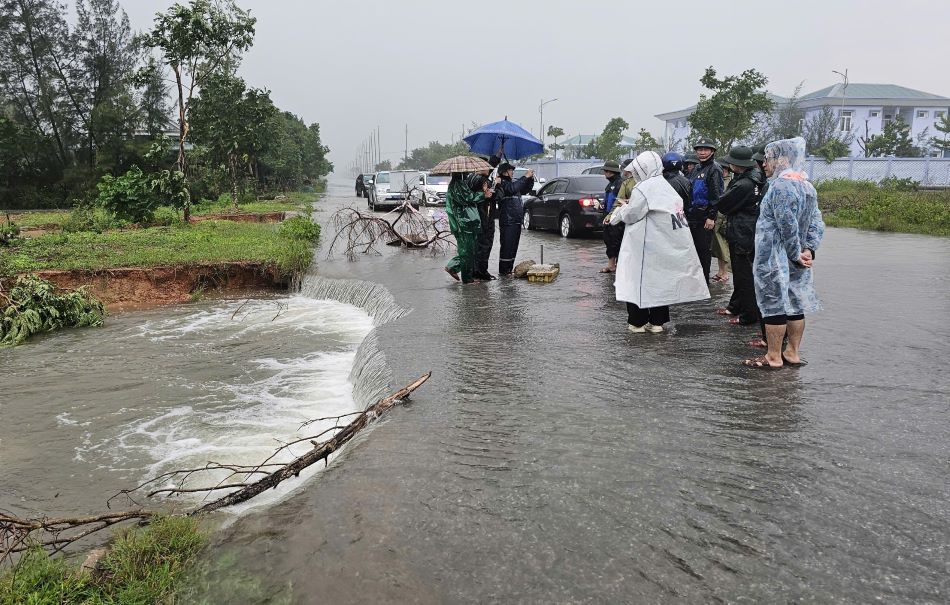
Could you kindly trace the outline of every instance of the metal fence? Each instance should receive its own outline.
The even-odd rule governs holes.
[[[925,186],[950,187],[950,158],[842,158],[829,163],[822,158],[810,157],[806,162],[806,169],[810,179],[816,182],[838,178],[879,182],[887,177],[908,178]],[[548,180],[561,176],[575,176],[581,174],[584,169],[604,164],[600,159],[581,159],[579,160],[541,160],[529,162],[524,165],[535,170],[538,177]]]

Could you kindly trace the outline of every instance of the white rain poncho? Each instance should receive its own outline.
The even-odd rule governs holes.
[[[628,167],[639,181],[634,188],[628,203],[615,211],[610,218],[610,224],[626,223],[626,227],[619,254],[615,281],[617,300],[634,303],[642,309],[706,299],[710,296],[684,213],[682,199],[662,175],[662,160],[656,152],[643,152]]]
[[[765,151],[766,160],[774,162],[774,171],[769,184],[769,188],[761,203],[756,229],[753,271],[756,299],[763,317],[807,314],[820,310],[821,304],[814,290],[812,270],[799,263],[801,253],[806,249],[816,252],[824,233],[824,225],[817,201],[817,194],[803,169],[805,158],[805,141],[800,136],[792,139],[781,140],[768,144]]]

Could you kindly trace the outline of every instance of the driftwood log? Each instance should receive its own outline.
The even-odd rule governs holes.
[[[432,372],[428,372],[405,387],[358,412],[308,421],[302,427],[318,421],[336,420],[337,424],[316,435],[302,438],[284,444],[260,464],[252,467],[209,462],[205,467],[178,470],[163,474],[129,490],[122,490],[108,500],[107,506],[117,497],[124,496],[134,503],[132,496],[161,480],[175,478],[182,481],[197,474],[212,472],[231,471],[227,477],[212,485],[185,488],[181,482],[177,487],[154,489],[145,494],[149,498],[162,494],[207,493],[228,489],[236,490],[182,514],[192,516],[217,510],[245,502],[291,478],[299,476],[301,471],[317,462],[324,461],[371,423],[396,405],[409,399],[410,395],[430,378]],[[51,553],[58,553],[74,542],[119,523],[135,521],[145,524],[159,512],[142,508],[132,510],[69,518],[26,518],[0,511],[0,564],[9,561],[12,555],[40,545]],[[285,464],[269,462],[280,452],[289,451],[290,446],[308,441],[313,446],[310,450]],[[345,425],[338,424],[342,418],[354,417]],[[316,440],[329,433],[333,435],[323,441]],[[245,478],[231,483],[232,478],[241,476]],[[255,481],[248,481],[253,477],[260,477]]]

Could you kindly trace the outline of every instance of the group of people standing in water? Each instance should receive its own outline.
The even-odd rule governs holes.
[[[804,316],[821,308],[813,286],[812,265],[825,230],[814,189],[804,172],[805,142],[801,137],[773,142],[755,149],[738,145],[717,162],[715,142],[700,138],[690,155],[643,153],[621,165],[608,161],[603,168],[607,181],[604,237],[608,264],[601,272],[616,273],[615,286],[618,300],[627,302],[629,331],[635,333],[660,333],[670,318],[669,305],[709,298],[711,259],[719,236],[720,271],[713,281],[728,282],[727,265],[732,267],[734,290],[728,305],[715,311],[735,325],[759,325],[763,335],[748,344],[767,349],[767,354],[742,361],[747,367],[767,369],[805,365],[799,351],[805,325]]]
[[[759,325],[762,335],[748,344],[767,349],[767,354],[742,361],[750,368],[774,369],[805,364],[799,353],[805,326],[805,315],[821,309],[813,286],[812,266],[825,230],[815,192],[804,171],[805,141],[797,137],[754,148],[736,146],[717,162],[715,142],[701,137],[690,154],[645,152],[621,164],[609,160],[602,168],[608,182],[605,192],[604,238],[608,263],[600,272],[615,274],[616,297],[627,304],[627,329],[632,333],[662,333],[670,319],[670,305],[708,299],[712,255],[721,263],[713,282],[726,283],[731,265],[734,288],[728,305],[715,311],[735,325]],[[494,221],[498,219],[500,235],[499,275],[513,272],[524,212],[520,197],[534,188],[533,171],[514,181],[514,166],[493,155],[488,163],[498,171],[493,180],[489,170],[453,174],[446,201],[450,226],[458,245],[458,253],[445,268],[453,278],[464,283],[496,279],[488,271],[488,260],[494,240]]]

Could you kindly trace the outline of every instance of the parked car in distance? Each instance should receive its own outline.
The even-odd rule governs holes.
[[[421,180],[421,186],[423,190],[425,204],[431,206],[444,206],[449,183],[451,179],[451,175],[434,175],[427,173],[423,173]]]
[[[547,181],[546,179],[537,177],[536,174],[532,192],[536,194],[540,189]],[[517,180],[523,176],[528,172],[529,168],[525,167],[518,167],[514,169],[513,180]]]
[[[368,200],[368,205],[371,210],[398,208],[407,198],[406,187],[411,183],[414,187],[420,177],[418,171],[379,171],[373,177],[374,185],[372,189],[367,191],[371,194]],[[390,191],[393,182],[397,183],[398,191]],[[415,206],[419,205],[418,199],[413,198],[411,203]]]
[[[524,229],[555,229],[564,237],[572,237],[584,232],[602,232],[605,213],[603,202],[607,183],[602,175],[582,175],[553,179],[544,185],[536,196],[525,197],[523,225]]]

